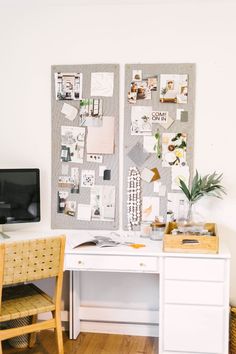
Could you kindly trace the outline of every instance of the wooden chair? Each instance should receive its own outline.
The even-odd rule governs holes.
[[[65,240],[65,236],[57,236],[31,240],[0,244],[0,323],[14,319],[32,316],[32,324],[15,328],[0,329],[0,354],[2,354],[2,341],[17,336],[30,333],[29,347],[33,346],[35,339],[35,332],[44,329],[54,328],[56,335],[59,354],[64,354],[61,323],[60,313],[63,276],[63,271]],[[54,298],[51,298],[35,285],[27,282],[29,282],[52,277],[56,277]],[[36,323],[37,314],[48,312],[52,312],[53,318]],[[6,287],[2,286],[9,285]]]

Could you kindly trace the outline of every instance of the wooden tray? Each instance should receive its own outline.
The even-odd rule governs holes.
[[[196,236],[191,234],[173,235],[171,233],[172,230],[177,227],[177,224],[173,222],[168,223],[166,228],[165,233],[163,240],[163,252],[198,253],[210,253],[214,254],[219,252],[219,238],[217,234],[216,228],[216,224],[212,223],[206,223],[204,227],[209,231],[213,232],[213,236],[206,235]]]

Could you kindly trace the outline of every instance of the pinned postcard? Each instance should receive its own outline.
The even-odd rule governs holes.
[[[90,188],[94,186],[95,182],[95,171],[93,170],[82,170],[81,175],[81,187],[86,187]]]
[[[165,103],[187,103],[188,95],[188,75],[186,74],[163,74],[160,78],[160,102]]]
[[[160,197],[164,197],[166,195],[166,191],[167,189],[166,185],[161,184],[160,188],[159,189],[159,195]]]
[[[85,128],[81,127],[69,126],[61,126],[61,161],[64,162],[68,162],[83,163],[84,148],[85,132]]]
[[[136,165],[141,166],[151,155],[148,153],[144,151],[143,152],[143,147],[141,143],[139,142],[137,142],[128,153],[127,155]]]
[[[158,123],[165,129],[167,129],[174,123],[174,119],[171,118],[169,114],[167,117],[167,121],[165,123],[163,122]]]
[[[131,135],[151,135],[152,133],[152,121],[151,123],[152,107],[150,106],[132,106],[131,109]]]
[[[65,203],[65,207],[64,212],[65,214],[71,216],[75,216],[76,208],[76,201],[66,201]]]
[[[69,104],[65,103],[64,103],[62,107],[61,113],[62,112],[65,116],[65,118],[71,121],[73,121],[77,115],[78,114],[78,110],[76,108]]]
[[[152,153],[156,153],[157,138],[156,140],[155,136],[143,136],[143,147],[146,152]]]
[[[104,171],[108,168],[105,166],[99,166],[99,177],[103,177],[104,175]]]
[[[73,177],[69,176],[59,176],[58,181],[58,187],[61,188],[69,188],[69,189],[73,187],[74,183],[74,181]]]
[[[114,141],[115,125],[115,121],[114,117],[105,117],[104,115],[103,120],[103,125],[100,127],[88,127],[87,142],[87,153],[90,154],[113,154],[114,152]]]
[[[102,155],[94,154],[87,154],[87,162],[89,162],[102,163],[103,161],[103,157]]]
[[[186,157],[187,137],[185,133],[163,133],[162,136],[162,166],[164,167],[168,167],[176,165],[183,166],[181,167],[186,166]]]
[[[83,204],[78,204],[77,211],[77,220],[90,221],[91,219],[91,205]]]
[[[132,73],[132,81],[142,81],[142,70],[133,70]]]
[[[157,91],[157,77],[150,77],[146,80],[148,80],[148,86],[151,91]]]
[[[171,169],[171,176],[172,184],[171,186],[172,190],[181,190],[180,187],[180,179],[184,181],[184,182],[188,187],[190,174],[189,170],[189,167],[187,166],[182,166],[184,167],[178,166],[173,166]]]
[[[66,202],[69,196],[69,192],[67,191],[58,191],[57,196],[58,197],[57,200],[57,212],[60,213],[64,213],[66,205]]]
[[[154,172],[147,168],[144,168],[141,173],[141,179],[145,181],[146,182],[150,183],[152,180],[155,174]]]
[[[56,100],[77,100],[81,99],[82,95],[82,73],[64,73],[58,72],[54,74],[55,78],[55,82]]]
[[[154,221],[156,216],[160,215],[159,214],[159,201],[160,201],[158,197],[143,197],[142,210],[142,221]]]
[[[155,181],[153,184],[154,187],[153,190],[154,193],[159,193],[160,189],[161,183],[160,181]]]
[[[84,99],[80,101],[79,124],[81,126],[92,126],[96,127],[98,126],[102,126],[103,123],[102,118],[102,99]]]
[[[181,120],[181,113],[185,110],[183,109],[177,109],[176,112],[176,120]]]
[[[61,174],[64,175],[68,175],[69,173],[69,165],[67,164],[62,164],[61,169]]]
[[[114,73],[112,72],[94,72],[96,73],[91,73],[91,96],[97,96],[112,97],[113,95],[114,77]]]
[[[167,222],[175,221],[180,219],[187,215],[188,207],[188,201],[186,197],[183,193],[168,193],[167,198]]]
[[[91,190],[91,200],[92,216],[92,220],[105,221],[113,221],[115,218],[115,187],[113,186],[101,185],[95,185]]]
[[[151,120],[152,123],[167,123],[168,115],[168,111],[152,111]]]

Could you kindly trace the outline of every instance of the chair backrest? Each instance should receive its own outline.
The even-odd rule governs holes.
[[[57,276],[63,271],[65,240],[65,236],[52,237],[48,237],[40,239],[25,240],[23,241],[6,243],[1,246],[2,251],[0,249],[0,258],[2,252],[4,259],[3,264],[2,285],[7,285],[37,280]],[[1,266],[0,271],[0,283],[1,281]]]

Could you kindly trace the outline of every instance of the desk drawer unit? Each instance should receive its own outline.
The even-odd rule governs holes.
[[[65,260],[65,269],[75,270],[108,271],[127,271],[136,272],[159,273],[159,259],[156,257],[134,256],[105,255],[66,255]]]
[[[181,354],[185,353],[204,354],[226,354],[228,351],[227,345],[228,325],[228,303],[227,290],[228,284],[227,263],[225,259],[210,258],[180,257],[166,257],[163,262],[162,299],[163,318],[161,354]]]

